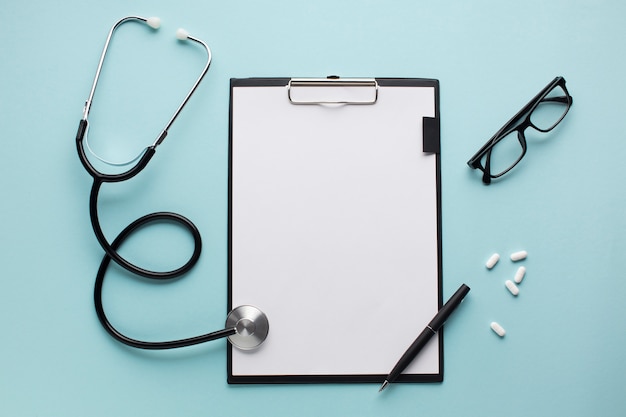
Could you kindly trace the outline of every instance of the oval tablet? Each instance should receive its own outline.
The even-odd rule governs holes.
[[[520,266],[522,267],[519,267],[514,277],[514,281],[518,284],[521,283],[525,275],[526,269],[524,266]]]
[[[506,280],[505,283],[505,285],[510,292],[515,296],[516,296],[519,294],[519,290],[517,286],[510,280]]]
[[[501,256],[497,253],[495,253],[487,260],[486,265],[486,267],[489,269],[493,268],[498,261],[500,257]]]
[[[523,250],[521,251],[515,252],[510,255],[510,257],[512,261],[517,261],[525,259],[527,256],[527,251]]]
[[[504,328],[501,325],[494,321],[495,322],[491,322],[490,326],[491,328],[498,336],[503,337],[505,336],[506,332]]]

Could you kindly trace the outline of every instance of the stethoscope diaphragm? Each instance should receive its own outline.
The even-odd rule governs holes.
[[[235,333],[227,337],[231,344],[241,350],[251,350],[256,348],[262,344],[268,336],[269,330],[269,322],[266,315],[262,311],[255,307],[250,305],[241,305],[232,310],[228,315],[226,321],[225,328],[235,328]]]

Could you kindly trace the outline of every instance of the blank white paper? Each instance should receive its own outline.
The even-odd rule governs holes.
[[[438,310],[438,224],[436,155],[422,152],[422,117],[435,117],[435,92],[433,87],[414,87],[380,86],[376,105],[293,105],[288,101],[286,87],[278,86],[233,87],[231,144],[232,170],[231,218],[232,236],[231,305],[252,304],[265,312],[270,322],[270,333],[265,343],[257,350],[245,352],[232,348],[232,376],[314,375],[386,375]],[[404,373],[435,374],[440,373],[438,339],[436,335]]]

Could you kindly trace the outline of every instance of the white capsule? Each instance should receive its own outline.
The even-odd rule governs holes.
[[[506,280],[505,283],[506,288],[510,291],[512,295],[516,296],[519,294],[519,290],[517,286],[510,280]]]
[[[486,267],[489,269],[493,268],[500,258],[500,256],[498,253],[494,253],[487,261],[486,263]]]
[[[491,322],[490,326],[491,328],[498,336],[503,337],[505,336],[506,332],[504,328],[501,325],[494,321],[495,322]]]
[[[522,267],[519,267],[514,277],[514,281],[518,284],[521,283],[525,275],[526,269],[524,266],[520,266]]]
[[[525,259],[527,256],[527,251],[523,250],[521,251],[520,251],[512,253],[510,257],[512,261],[517,261]]]

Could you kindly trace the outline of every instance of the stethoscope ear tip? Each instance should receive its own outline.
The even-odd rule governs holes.
[[[155,29],[159,29],[161,24],[161,19],[158,17],[150,17],[146,19],[146,23],[152,28]]]
[[[188,39],[189,35],[189,32],[182,28],[179,28],[176,32],[176,38],[183,41]]]

